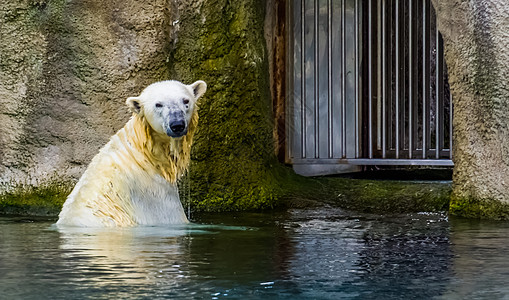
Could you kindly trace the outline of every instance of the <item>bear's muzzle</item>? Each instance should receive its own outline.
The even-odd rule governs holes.
[[[186,134],[187,132],[186,124],[184,120],[175,120],[177,121],[170,122],[169,127],[170,130],[167,131],[167,135],[171,137],[180,137]]]

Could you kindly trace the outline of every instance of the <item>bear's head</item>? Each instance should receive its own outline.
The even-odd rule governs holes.
[[[189,85],[182,84],[181,82],[171,80],[154,83],[145,88],[138,97],[130,97],[125,101],[132,112],[145,120],[155,132],[174,138],[182,137],[187,134],[191,122],[195,111],[197,100],[205,93],[207,86],[204,81],[197,81]]]

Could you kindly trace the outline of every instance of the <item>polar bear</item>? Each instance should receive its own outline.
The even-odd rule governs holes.
[[[130,97],[125,101],[132,113],[132,117],[122,129],[118,131],[93,159],[64,204],[56,225],[88,227],[108,227],[142,225],[155,225],[188,223],[179,196],[176,181],[186,170],[189,164],[191,143],[198,124],[197,100],[205,93],[207,87],[205,82],[197,81],[190,85],[185,85],[177,81],[164,81],[154,83],[145,88],[138,97]]]

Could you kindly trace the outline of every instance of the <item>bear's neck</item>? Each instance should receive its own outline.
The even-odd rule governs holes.
[[[125,126],[126,136],[130,148],[134,148],[136,153],[131,154],[141,167],[147,169],[151,169],[163,177],[169,182],[174,183],[186,172],[190,161],[190,152],[192,143],[192,139],[196,128],[197,114],[195,113],[189,125],[188,132],[185,136],[178,138],[172,138],[155,132],[144,118],[134,115]]]

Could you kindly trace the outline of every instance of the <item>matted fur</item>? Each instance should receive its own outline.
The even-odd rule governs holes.
[[[191,152],[191,148],[194,134],[197,128],[198,120],[198,108],[196,105],[188,128],[188,132],[185,136],[178,138],[170,138],[155,132],[141,116],[133,115],[133,121],[124,133],[129,132],[125,139],[139,151],[142,155],[139,159],[148,160],[149,164],[153,168],[163,177],[170,182],[175,183],[186,171],[189,165]],[[136,161],[145,168],[148,168],[147,164],[143,161]]]

